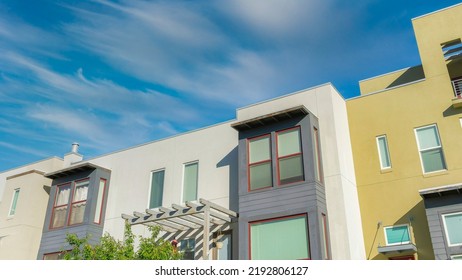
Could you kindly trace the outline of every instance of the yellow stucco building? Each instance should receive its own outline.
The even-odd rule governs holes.
[[[365,80],[360,82],[361,96],[347,100],[348,115],[362,219],[367,259],[460,259],[462,255],[462,102],[461,95],[462,85],[462,3],[416,18],[412,20],[422,64]]]

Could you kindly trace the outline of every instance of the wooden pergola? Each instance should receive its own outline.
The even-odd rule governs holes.
[[[185,202],[185,205],[172,204],[171,208],[163,207],[159,207],[155,209],[146,209],[144,213],[134,211],[132,215],[122,214],[122,218],[126,220],[131,225],[141,225],[160,226],[165,232],[176,233],[191,230],[197,230],[202,229],[203,235],[203,259],[208,259],[209,255],[209,243],[211,234],[215,232],[229,229],[231,224],[238,217],[237,213],[207,200],[201,198],[197,201]]]

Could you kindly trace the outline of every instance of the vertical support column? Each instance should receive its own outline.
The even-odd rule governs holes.
[[[209,206],[205,206],[204,209],[204,218],[203,237],[203,260],[209,260],[209,247],[210,227],[210,208]]]

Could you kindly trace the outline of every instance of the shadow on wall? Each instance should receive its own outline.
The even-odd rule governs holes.
[[[411,67],[408,69],[400,76],[387,87],[387,89],[405,84],[425,78],[425,76],[422,65],[418,65],[418,66]]]
[[[427,219],[426,216],[424,201],[422,200],[414,206],[406,213],[393,224],[394,225],[412,224],[413,240],[417,248],[417,254],[419,260],[433,260],[435,257],[433,251],[432,243]],[[376,235],[373,242],[372,246],[368,255],[368,259],[375,260],[387,260],[388,256],[382,254],[378,254],[372,257],[371,256],[373,249],[378,247],[377,236],[380,231],[383,237],[383,227],[388,225],[381,225],[377,227]]]
[[[229,169],[229,209],[233,211],[238,212],[238,148],[237,146],[231,150],[225,157],[218,162],[216,166],[217,168],[224,167],[228,167]]]

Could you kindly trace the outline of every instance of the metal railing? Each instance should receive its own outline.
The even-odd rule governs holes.
[[[462,78],[458,78],[451,81],[453,86],[454,92],[454,94],[456,98],[462,98]]]

